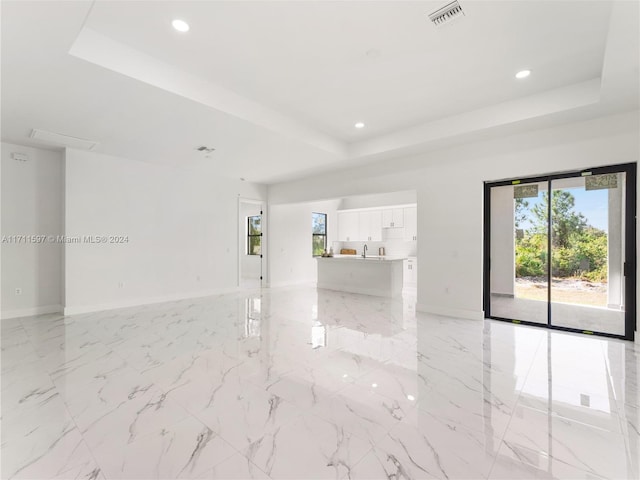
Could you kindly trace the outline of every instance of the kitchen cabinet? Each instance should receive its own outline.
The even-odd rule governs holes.
[[[392,208],[382,210],[382,228],[402,228],[404,225],[404,208]]]
[[[359,234],[359,212],[355,211],[343,211],[337,213],[338,221],[338,241],[357,241]]]
[[[408,207],[404,209],[404,241],[417,241],[417,207]]]
[[[404,286],[403,281],[403,259],[365,258],[358,256],[344,256],[331,258],[316,257],[317,261],[317,284],[318,288],[385,297],[396,298],[401,298]]]
[[[382,241],[382,210],[369,210],[359,212],[359,224],[358,241]]]
[[[417,206],[399,206],[376,209],[365,209],[343,210],[337,212],[338,222],[338,241],[358,242],[396,240],[413,241],[417,240]]]
[[[417,273],[418,263],[416,257],[410,257],[404,261],[403,282],[403,288],[417,288]]]

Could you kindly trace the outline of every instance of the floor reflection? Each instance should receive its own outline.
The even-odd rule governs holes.
[[[250,297],[245,299],[245,312],[244,335],[246,338],[251,337],[261,337],[261,297]]]

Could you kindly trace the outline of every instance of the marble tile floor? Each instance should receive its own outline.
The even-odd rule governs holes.
[[[636,344],[490,321],[465,320],[415,313],[415,301],[408,297],[400,301],[293,286],[67,317],[53,315],[3,320],[2,326],[2,479],[149,479],[154,478],[243,479],[398,479],[640,478],[640,347]]]
[[[621,336],[625,336],[625,314],[624,310],[602,307],[556,302],[552,301],[551,308],[553,325],[561,327],[607,333]],[[520,320],[547,325],[548,305],[546,301],[534,300],[516,297],[514,298],[491,295],[491,314],[494,317]]]

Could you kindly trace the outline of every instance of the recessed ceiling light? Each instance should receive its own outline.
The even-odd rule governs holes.
[[[358,122],[354,124],[355,128],[361,129],[364,128],[365,124],[362,122]]]
[[[178,31],[184,33],[184,32],[188,32],[190,28],[188,24],[184,21],[179,19],[173,19],[172,24],[173,28]]]
[[[523,70],[518,72],[517,72],[515,76],[518,79],[523,79],[527,77],[531,74],[531,71],[529,70]]]

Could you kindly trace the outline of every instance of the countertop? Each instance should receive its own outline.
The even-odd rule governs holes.
[[[407,257],[391,256],[387,256],[367,255],[366,259],[360,255],[335,255],[332,257],[315,257],[320,260],[335,261],[357,261],[361,262],[365,261],[378,262],[390,262],[403,261],[407,259]]]

